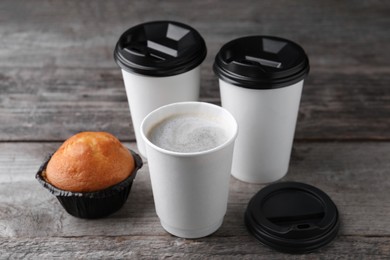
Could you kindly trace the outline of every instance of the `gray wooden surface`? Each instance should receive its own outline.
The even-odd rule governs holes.
[[[36,258],[136,258],[303,259],[385,259],[390,257],[390,133],[390,3],[383,1],[251,1],[247,0],[233,1],[102,1],[50,0],[25,1],[1,0],[0,5],[0,258]],[[54,151],[68,137],[80,131],[99,130],[111,132],[126,143],[128,147],[136,150],[127,100],[120,72],[112,57],[113,48],[120,34],[129,27],[142,22],[169,19],[191,24],[204,36],[208,49],[208,55],[202,67],[201,100],[218,104],[220,100],[217,80],[211,69],[215,55],[223,43],[240,36],[259,34],[274,35],[294,40],[304,47],[310,58],[311,72],[304,86],[289,174],[283,180],[301,181],[317,186],[330,195],[339,208],[342,223],[339,235],[331,245],[310,254],[302,255],[282,254],[263,246],[248,234],[243,223],[243,214],[249,200],[263,185],[246,184],[231,178],[228,210],[222,227],[212,236],[195,240],[187,240],[171,236],[162,229],[155,214],[147,163],[137,177],[128,201],[119,212],[100,220],[81,220],[68,215],[53,196],[43,189],[33,177],[45,157]]]

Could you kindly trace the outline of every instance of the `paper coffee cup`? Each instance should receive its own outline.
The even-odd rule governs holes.
[[[231,114],[223,108],[215,105],[199,102],[180,102],[161,107],[147,115],[141,125],[141,135],[145,142],[156,212],[164,229],[175,236],[186,238],[197,238],[206,236],[216,231],[222,224],[227,207],[229,184],[234,143],[238,130],[237,123]],[[210,119],[223,130],[225,137],[224,141],[215,147],[203,151],[189,152],[181,152],[173,151],[162,148],[151,141],[150,133],[152,129],[165,120],[170,120],[178,116],[194,115],[193,114],[203,115]]]
[[[202,37],[196,30],[189,26],[181,23],[170,21],[157,21],[140,24],[133,27],[124,32],[119,39],[114,52],[114,57],[117,64],[121,67],[136,139],[139,152],[146,158],[144,143],[139,132],[140,124],[146,115],[158,107],[171,103],[183,101],[195,101],[199,99],[200,76],[200,66],[206,56],[207,52],[206,46]]]
[[[300,46],[288,40],[276,37],[266,36],[252,36],[236,39],[224,45],[215,58],[214,71],[219,78],[222,106],[232,113],[236,119],[240,129],[235,146],[232,169],[232,175],[242,181],[253,183],[266,183],[275,181],[283,177],[288,170],[300,100],[304,78],[308,75],[309,65],[308,57]]]

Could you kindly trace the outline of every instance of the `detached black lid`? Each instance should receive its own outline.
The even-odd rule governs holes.
[[[292,253],[303,253],[312,251],[321,247],[332,241],[336,236],[339,229],[339,219],[337,207],[329,197],[322,191],[315,187],[306,184],[294,182],[283,182],[269,185],[258,192],[249,202],[245,215],[245,222],[248,229],[260,242],[277,250]]]
[[[307,56],[303,49],[297,44],[291,41],[277,37],[267,36],[251,36],[236,39],[225,44],[220,50],[216,57],[213,68],[215,73],[222,79],[231,84],[247,88],[258,89],[264,89],[279,88],[294,84],[305,78],[309,71],[309,61]]]
[[[181,23],[170,21],[155,21],[153,22],[143,23],[129,29],[123,33],[119,39],[114,51],[114,58],[117,64],[123,69],[129,72],[133,72],[144,75],[164,77],[165,76],[171,76],[186,72],[198,66],[205,59],[207,52],[205,41],[197,31],[191,27]]]

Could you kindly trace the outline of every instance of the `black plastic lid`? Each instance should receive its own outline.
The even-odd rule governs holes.
[[[245,215],[245,222],[248,229],[260,242],[277,250],[292,253],[306,253],[317,249],[329,243],[336,237],[340,225],[338,211],[336,206],[330,198],[322,191],[315,187],[303,183],[293,182],[283,182],[269,185],[258,192],[249,202]]]
[[[285,87],[291,85],[300,81],[306,77],[309,71],[309,61],[307,55],[301,47],[292,41],[276,37],[268,36],[250,36],[236,39],[225,44],[220,50],[215,59],[213,69],[218,77],[231,84],[247,88],[258,89],[268,89]]]
[[[196,67],[203,62],[207,53],[205,42],[201,35],[194,29],[187,25],[178,22],[168,21],[155,21],[153,22],[143,23],[129,29],[123,33],[119,39],[114,51],[114,58],[117,64],[123,69],[129,72],[133,72],[144,75],[161,77],[177,75],[188,71]]]

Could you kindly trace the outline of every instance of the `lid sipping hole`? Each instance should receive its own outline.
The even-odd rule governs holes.
[[[131,46],[127,46],[129,47],[124,47],[124,50],[129,53],[134,55],[141,56],[145,56],[144,51],[143,49],[137,47]]]
[[[264,59],[256,57],[249,56],[245,56],[245,60],[252,62],[254,62],[259,64],[263,66],[271,67],[276,68],[281,68],[283,63],[275,61],[271,60]]]
[[[165,58],[160,56],[153,53],[150,53],[150,56],[156,60],[161,61],[167,60]]]
[[[247,59],[241,59],[239,62],[239,63],[247,65],[251,65],[258,66],[262,64],[257,63],[259,62],[249,60]],[[229,60],[228,62],[230,62]]]

